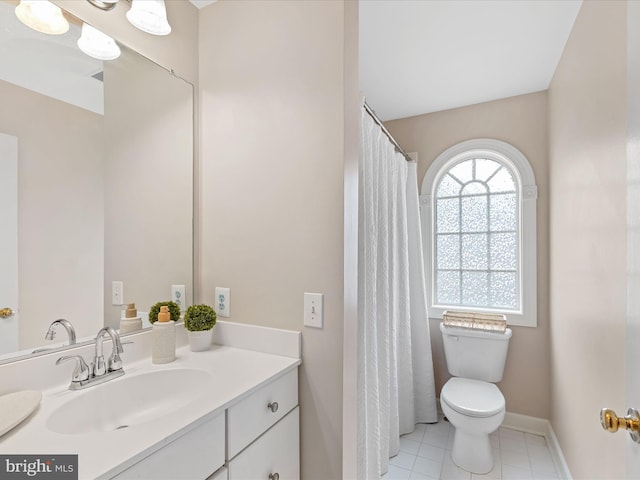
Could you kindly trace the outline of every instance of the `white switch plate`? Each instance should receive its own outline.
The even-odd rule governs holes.
[[[186,293],[185,285],[171,285],[171,301],[175,302],[179,306],[181,311],[185,311],[187,306],[186,301],[185,291]]]
[[[112,281],[112,305],[119,306],[124,304],[123,297],[124,299],[123,292],[123,281]]]
[[[215,309],[218,316],[225,317],[230,317],[230,288],[222,287],[215,287],[215,303],[216,307]]]
[[[319,328],[323,328],[323,294],[313,293],[308,293],[304,292],[304,325],[310,327]]]

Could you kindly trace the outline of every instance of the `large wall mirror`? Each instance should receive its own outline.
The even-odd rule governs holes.
[[[123,282],[123,303],[134,302],[143,315],[156,302],[171,299],[171,285],[185,285],[184,306],[193,302],[193,86],[121,44],[120,58],[102,62],[86,55],[76,47],[83,22],[65,12],[71,28],[65,35],[46,35],[26,27],[14,16],[16,2],[0,0],[0,213],[0,308],[11,308],[16,315],[0,319],[0,362],[9,361],[45,348],[58,348],[68,340],[62,328],[52,342],[44,338],[51,322],[62,317],[72,323],[79,340],[92,338],[103,325],[118,327],[123,306],[112,304],[112,281]]]

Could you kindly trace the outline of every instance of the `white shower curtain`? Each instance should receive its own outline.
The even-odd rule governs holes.
[[[359,302],[361,306],[359,320],[358,369],[358,477],[363,480],[374,479],[387,472],[389,458],[399,452],[399,435],[413,431],[416,423],[432,423],[437,421],[437,414],[426,297],[420,225],[416,165],[397,152],[382,130],[363,108],[361,127],[360,193],[360,223]]]

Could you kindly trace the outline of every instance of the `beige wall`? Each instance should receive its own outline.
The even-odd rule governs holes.
[[[57,318],[66,318],[75,326],[79,337],[93,334],[102,323],[103,255],[103,116],[93,113],[0,80],[0,131],[18,137],[18,185],[19,349],[25,349],[45,345],[44,337],[50,323]],[[55,341],[66,341],[66,335],[61,331]]]
[[[614,405],[621,409],[625,406],[625,354],[624,350],[626,299],[626,3],[614,1],[590,1],[583,4],[549,90],[550,193],[552,208],[550,218],[551,253],[550,257],[551,377],[551,420],[574,478],[625,478],[624,449],[626,435],[604,435],[597,418],[599,408]]]
[[[538,188],[537,218],[538,294],[538,328],[514,327],[504,378],[499,385],[505,397],[508,411],[543,418],[549,418],[549,364],[548,271],[548,219],[549,203],[548,198],[547,119],[547,92],[539,92],[450,110],[385,122],[386,126],[406,151],[418,153],[418,177],[420,185],[429,166],[443,151],[459,142],[475,138],[494,138],[511,144],[520,150],[528,159],[534,171]],[[442,339],[438,327],[440,320],[431,319],[430,323],[437,394],[449,377],[442,347]]]
[[[301,474],[304,479],[341,479],[343,291],[343,37],[344,2],[308,1],[220,1],[200,11],[201,168],[200,191],[201,299],[212,304],[216,285],[231,288],[231,320],[303,331],[303,360],[300,376],[301,432]],[[303,292],[324,292],[324,329],[303,328]]]

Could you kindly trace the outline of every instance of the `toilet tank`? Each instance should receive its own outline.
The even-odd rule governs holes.
[[[501,381],[507,356],[509,341],[512,335],[511,329],[507,328],[504,333],[489,332],[481,330],[447,327],[441,322],[440,327],[442,334],[444,350],[449,373],[454,376],[479,380],[494,383]]]

